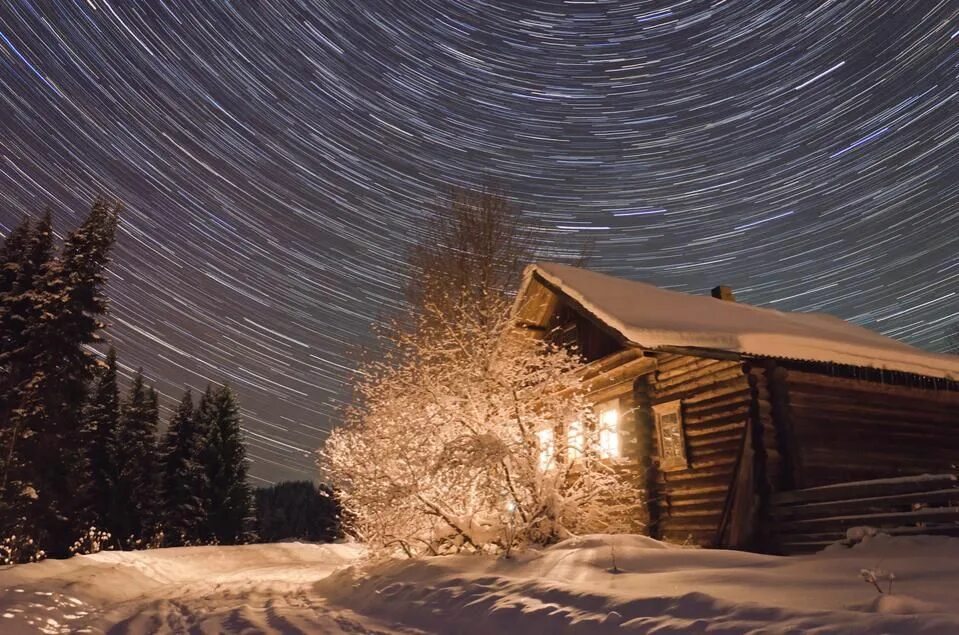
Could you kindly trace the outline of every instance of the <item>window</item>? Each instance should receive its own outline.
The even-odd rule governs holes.
[[[598,409],[598,427],[599,455],[603,458],[616,458],[620,456],[619,417],[619,405],[618,400],[613,400],[600,405]]]
[[[658,437],[659,453],[661,458],[660,467],[664,470],[684,469],[688,467],[688,463],[682,424],[681,400],[670,402],[653,406]]]
[[[555,444],[554,433],[552,429],[544,429],[537,432],[537,438],[539,450],[539,466],[542,471],[547,471],[555,467]]]
[[[571,461],[582,457],[585,447],[585,436],[582,422],[575,421],[570,423],[567,429],[567,453],[568,457]]]

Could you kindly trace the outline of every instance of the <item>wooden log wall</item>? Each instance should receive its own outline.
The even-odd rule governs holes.
[[[846,378],[779,367],[774,372],[773,394],[777,394],[791,473],[791,486],[799,489],[844,482],[949,471],[959,464],[959,392],[907,386],[887,385],[880,382]]]
[[[853,527],[871,527],[891,535],[933,534],[959,536],[959,481],[954,473],[851,482],[784,492],[773,496],[770,516],[771,552],[789,555],[816,551],[836,542],[850,544],[846,533]]]
[[[657,371],[645,382],[637,384],[637,402],[647,407],[682,399],[682,412],[688,463],[688,468],[669,471],[656,469],[651,492],[653,515],[657,521],[651,529],[651,535],[675,542],[709,546],[716,546],[740,452],[743,447],[747,422],[753,414],[752,404],[754,387],[741,362],[664,353],[658,355]],[[659,455],[655,423],[649,418],[648,451],[654,462]]]

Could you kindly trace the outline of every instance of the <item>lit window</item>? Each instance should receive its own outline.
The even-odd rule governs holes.
[[[602,458],[615,458],[620,456],[619,420],[618,403],[617,399],[601,405],[599,409],[598,426],[599,453]]]
[[[686,469],[688,465],[682,421],[681,401],[677,400],[670,402],[653,406],[658,436],[659,452],[661,458],[660,467],[665,470]]]
[[[577,459],[583,456],[585,445],[585,436],[582,422],[575,421],[569,424],[567,431],[567,447],[568,459],[573,460]]]
[[[552,429],[544,429],[537,432],[537,438],[539,450],[539,466],[542,471],[546,471],[555,467],[555,444],[554,433]]]

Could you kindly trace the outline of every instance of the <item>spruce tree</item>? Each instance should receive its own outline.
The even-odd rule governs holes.
[[[199,529],[200,541],[204,543],[211,543],[216,539],[211,529],[210,516],[212,506],[210,477],[211,467],[217,460],[215,451],[210,444],[210,438],[212,434],[215,416],[214,403],[214,394],[212,386],[208,384],[204,392],[200,397],[193,414],[193,421],[196,435],[201,439],[201,449],[199,455],[199,462],[203,472],[201,499],[203,503],[202,523]]]
[[[0,473],[4,472],[4,466],[7,453],[2,450],[8,446],[9,418],[6,413],[8,404],[12,405],[11,384],[11,363],[10,354],[16,347],[13,323],[19,320],[14,311],[14,298],[20,273],[27,259],[32,239],[30,218],[26,216],[8,235],[0,248]],[[0,506],[5,499],[0,495]]]
[[[33,451],[38,445],[38,432],[43,429],[42,420],[34,410],[43,374],[37,377],[38,361],[38,338],[34,334],[44,318],[43,308],[49,297],[46,293],[50,278],[57,269],[57,262],[53,260],[53,229],[49,211],[32,229],[26,219],[11,233],[3,247],[3,280],[0,295],[0,428],[0,532],[7,536],[16,535],[23,548],[20,557],[27,558],[40,551],[45,534],[36,512],[43,504],[39,492],[50,493],[43,489],[42,469]]]
[[[212,394],[212,420],[207,438],[207,472],[209,483],[208,515],[210,532],[218,544],[235,544],[247,539],[252,525],[252,495],[247,480],[246,456],[240,425],[239,410],[231,389],[224,385]]]
[[[13,486],[7,491],[8,477],[12,472],[15,476],[20,470],[14,469],[16,437],[12,428],[9,413],[16,403],[11,389],[14,384],[11,353],[17,346],[13,325],[20,318],[14,312],[14,300],[21,271],[26,262],[32,240],[30,219],[26,216],[8,235],[0,248],[0,541],[18,534],[19,519],[23,513],[20,493]],[[0,565],[19,559],[21,554],[15,553],[0,552]]]
[[[165,543],[171,547],[202,542],[206,521],[204,496],[208,489],[207,477],[202,461],[205,439],[197,425],[194,413],[192,393],[188,388],[177,410],[169,423],[161,448],[161,488],[163,504],[162,519]]]
[[[145,385],[141,369],[133,377],[128,396],[121,409],[117,448],[117,482],[114,488],[118,506],[113,515],[116,538],[121,546],[128,548],[144,547],[153,538],[156,513],[157,483],[155,459],[156,451],[156,429],[157,423],[155,393]]]
[[[28,250],[31,239],[31,223],[29,217],[24,217],[21,221],[7,236],[0,247],[0,298],[4,297],[12,290],[22,263]]]
[[[110,346],[104,365],[101,369],[94,386],[94,391],[86,411],[85,431],[91,483],[91,505],[96,526],[112,533],[114,529],[112,519],[118,508],[113,491],[118,481],[117,451],[120,407],[117,380],[117,366],[115,349]]]

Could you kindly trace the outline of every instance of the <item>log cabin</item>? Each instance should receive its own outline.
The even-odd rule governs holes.
[[[584,360],[584,386],[595,408],[609,459],[632,479],[643,496],[641,517],[634,523],[652,537],[685,544],[787,554],[813,551],[871,528],[894,534],[933,533],[959,535],[959,356],[929,353],[826,314],[786,312],[737,303],[730,289],[718,286],[709,297],[687,294],[566,265],[545,263],[528,266],[513,310],[518,324],[558,344],[573,347]]]

